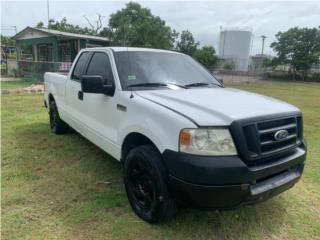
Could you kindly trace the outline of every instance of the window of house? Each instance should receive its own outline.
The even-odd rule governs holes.
[[[20,51],[20,59],[18,60],[32,61],[34,60],[34,56],[33,49],[32,45],[23,45],[19,47]]]
[[[71,43],[69,42],[60,42],[58,45],[58,50],[59,62],[69,62],[73,61],[71,59]]]
[[[52,44],[38,44],[38,52],[37,50],[38,56],[38,61],[53,61],[53,48]]]

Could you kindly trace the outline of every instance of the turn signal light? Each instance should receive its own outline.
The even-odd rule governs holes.
[[[191,136],[190,132],[185,131],[181,131],[180,134],[180,145],[191,145]]]

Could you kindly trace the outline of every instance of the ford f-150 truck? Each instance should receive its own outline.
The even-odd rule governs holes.
[[[45,85],[44,102],[48,110],[51,129],[55,134],[63,134],[71,127],[122,163],[124,168],[124,182],[129,202],[137,215],[144,220],[153,223],[163,221],[171,217],[182,204],[193,207],[206,208],[225,209],[263,201],[292,187],[301,177],[306,156],[306,147],[303,137],[303,123],[301,111],[297,108],[280,100],[232,88],[227,88],[200,64],[188,56],[178,52],[152,49],[120,47],[82,49],[74,62],[68,75],[53,73],[45,73]]]

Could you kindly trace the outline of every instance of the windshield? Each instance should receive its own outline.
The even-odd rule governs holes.
[[[115,52],[115,57],[119,76],[123,90],[127,90],[132,87],[154,88],[155,86],[160,87],[164,87],[169,85],[173,85],[183,87],[211,87],[222,86],[207,70],[189,56],[181,54],[166,52],[130,51],[124,52]]]

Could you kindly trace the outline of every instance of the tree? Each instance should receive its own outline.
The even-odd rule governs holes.
[[[93,31],[97,34],[98,34],[99,30],[102,29],[103,25],[103,20],[107,17],[100,15],[102,14],[98,14],[97,20],[96,21],[95,19],[93,24],[91,21],[87,16],[83,16],[86,20],[90,26]]]
[[[279,65],[278,60],[277,58],[263,58],[262,65],[262,67],[268,67],[266,68],[270,67],[274,69],[278,66],[276,65]]]
[[[1,45],[10,46],[15,46],[15,41],[11,38],[7,36],[5,36],[1,34]]]
[[[51,19],[49,20],[49,24],[48,29],[56,30],[66,32],[82,34],[96,35],[98,34],[94,29],[90,29],[86,27],[80,27],[79,25],[75,25],[68,23],[66,18],[64,17],[62,20],[58,21]],[[36,26],[38,28],[42,28],[44,27],[44,23],[43,22],[39,22]]]
[[[218,62],[218,58],[216,55],[215,49],[211,46],[204,46],[198,50],[198,45],[199,47],[200,43],[194,39],[193,35],[190,31],[186,30],[185,30],[181,32],[179,40],[177,43],[176,49],[181,52],[183,53],[191,56],[201,63],[203,65],[209,69],[212,69]]]
[[[180,39],[177,44],[177,50],[188,55],[193,56],[196,51],[198,46],[199,46],[199,42],[195,42],[195,40],[192,33],[187,30],[184,30],[180,35]]]
[[[225,70],[230,71],[234,70],[236,66],[235,67],[235,62],[233,61],[229,62],[227,62],[223,67]]]
[[[122,9],[111,15],[108,26],[101,31],[99,35],[108,37],[111,41],[112,45],[132,46],[139,47],[149,47],[167,49],[172,49],[175,39],[177,35],[175,31],[165,24],[165,22],[159,17],[153,15],[149,9],[141,7],[141,5],[133,2],[129,2],[126,7]]]
[[[204,46],[200,49],[196,49],[196,50],[194,53],[193,57],[206,67],[209,69],[212,69],[218,62],[219,61],[217,56],[216,55],[215,49],[211,46]]]
[[[44,28],[44,23],[41,21],[37,23],[36,28]]]
[[[303,78],[305,78],[306,74],[313,64],[319,63],[320,51],[320,28],[300,28],[296,27],[292,28],[285,32],[278,32],[276,35],[276,41],[271,44],[271,46],[277,54],[277,58],[273,61],[279,64],[288,64],[292,67],[294,74],[298,72],[302,73]]]

